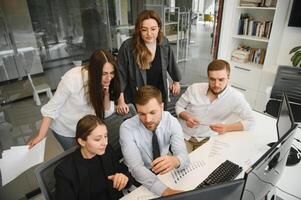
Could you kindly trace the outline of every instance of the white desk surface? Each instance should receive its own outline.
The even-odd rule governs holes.
[[[256,127],[250,131],[240,131],[228,133],[213,137],[211,137],[209,141],[199,148],[189,154],[191,165],[184,171],[180,172],[172,171],[164,175],[158,175],[159,179],[169,187],[176,189],[188,191],[193,189],[200,183],[220,164],[227,159],[243,167],[243,172],[237,177],[241,179],[244,175],[244,172],[264,153],[268,150],[267,142],[269,143],[277,140],[276,119],[270,117],[260,113],[254,112],[256,119]],[[285,191],[301,198],[301,191],[297,189],[299,181],[301,183],[300,162],[298,165],[286,168],[277,186]],[[143,186],[141,186],[121,199],[131,200],[134,199],[140,200],[158,197]],[[284,199],[289,199],[285,193],[280,190],[277,190],[277,195]],[[297,135],[301,138],[301,130],[299,127]],[[290,198],[294,200],[298,198]]]

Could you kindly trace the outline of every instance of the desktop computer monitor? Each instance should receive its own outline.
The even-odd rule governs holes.
[[[244,179],[238,179],[236,180],[235,180],[219,184],[207,186],[203,188],[189,191],[169,196],[157,198],[157,200],[183,200],[181,199],[190,200],[200,200],[198,199],[207,200],[239,200],[241,197],[245,181]]]
[[[283,95],[282,102],[280,105],[279,112],[276,125],[277,127],[278,140],[285,135],[285,133],[292,128],[295,123],[294,124],[294,119],[291,108],[290,106],[288,97],[284,91]]]
[[[288,130],[290,130],[294,124],[294,119],[292,111],[290,105],[288,97],[284,91],[282,101],[280,105],[279,112],[276,125],[277,129],[278,140],[282,138]],[[294,148],[292,147],[289,154],[286,165],[289,166],[297,164],[300,160],[300,157],[298,157],[298,151]],[[269,146],[271,146],[275,143],[270,143]]]
[[[276,184],[280,178],[284,169],[290,150],[294,137],[297,126],[295,123],[292,128],[291,128],[285,133],[283,137],[273,144],[273,145],[251,168],[246,171],[245,176],[245,184],[243,193],[242,200],[255,200],[264,199]]]

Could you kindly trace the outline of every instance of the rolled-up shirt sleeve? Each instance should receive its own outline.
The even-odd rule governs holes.
[[[239,104],[240,105],[236,106],[236,110],[233,112],[235,112],[240,116],[241,120],[240,122],[241,122],[243,126],[243,130],[250,130],[254,128],[255,124],[255,118],[253,114],[253,112],[249,104],[246,100],[243,95],[241,95],[239,100]]]
[[[128,166],[129,170],[134,178],[139,182],[145,186],[146,188],[160,196],[167,187],[167,186],[160,181],[155,174],[148,169],[145,165],[143,161],[139,150],[135,142],[135,140],[132,133],[131,135],[131,133],[133,130],[125,125],[126,124],[122,124],[120,128],[120,143],[123,155],[125,160],[125,164]]]
[[[41,112],[44,117],[49,117],[53,119],[57,118],[59,114],[62,107],[70,96],[71,95],[72,85],[73,84],[68,84],[69,80],[69,77],[62,77],[62,79],[58,85],[57,89],[54,95],[47,104],[46,104],[41,108]]]

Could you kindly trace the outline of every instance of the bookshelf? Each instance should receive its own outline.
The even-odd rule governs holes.
[[[241,0],[229,0],[224,2],[223,18],[220,39],[218,58],[227,60],[231,66],[230,84],[243,93],[253,109],[260,111],[264,111],[266,99],[265,91],[268,86],[272,86],[275,74],[277,70],[277,59],[284,28],[286,25],[286,15],[289,5],[289,1],[283,0],[278,0],[274,7],[245,6],[241,5]],[[252,21],[252,26],[244,27],[243,22],[248,21],[247,25]],[[253,26],[258,24],[263,27],[259,35],[260,30],[255,29],[261,29]],[[242,21],[242,16],[247,16],[248,20],[244,19]],[[253,54],[249,54],[244,51],[252,51]]]

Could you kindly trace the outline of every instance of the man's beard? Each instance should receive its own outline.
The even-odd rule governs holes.
[[[149,131],[153,131],[156,130],[157,127],[159,123],[154,122],[153,121],[152,126],[151,128],[153,129],[148,129],[150,128],[146,125],[148,124],[144,124],[145,128],[149,130]]]
[[[223,89],[218,92],[214,92],[213,89],[212,90],[209,86],[210,91],[215,95],[218,95],[225,91],[225,90],[227,86],[226,85]]]

